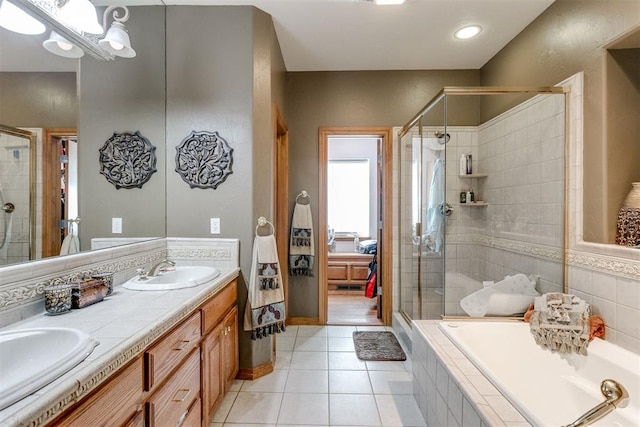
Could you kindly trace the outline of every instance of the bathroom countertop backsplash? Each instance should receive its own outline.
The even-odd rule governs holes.
[[[26,424],[41,425],[63,412],[47,413],[64,401],[62,410],[74,403],[75,393],[82,388],[89,386],[81,397],[86,395],[105,379],[100,372],[109,372],[123,366],[139,354],[147,345],[170,329],[201,304],[203,300],[214,294],[225,285],[238,276],[239,268],[223,268],[220,275],[212,282],[196,287],[167,291],[133,291],[117,286],[112,294],[101,302],[82,309],[72,310],[66,314],[51,316],[43,313],[15,323],[0,329],[1,331],[43,327],[69,327],[83,331],[100,343],[86,359],[61,377],[31,395],[0,411],[0,426],[9,426]]]

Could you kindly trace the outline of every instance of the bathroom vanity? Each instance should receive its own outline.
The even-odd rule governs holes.
[[[190,426],[207,426],[238,371],[238,325],[237,286],[238,268],[222,269],[220,276],[206,284],[191,288],[168,291],[134,291],[118,287],[112,296],[98,304],[60,316],[37,316],[10,327],[29,328],[44,324],[69,326],[80,325],[100,343],[84,361],[49,385],[0,412],[0,425],[34,425],[79,426],[98,425],[155,426],[175,425]]]

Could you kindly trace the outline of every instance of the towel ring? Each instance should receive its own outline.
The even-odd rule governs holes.
[[[275,233],[275,228],[272,223],[267,220],[266,218],[262,216],[258,218],[258,224],[255,229],[255,235],[259,237],[258,230],[259,228],[268,225],[271,227],[271,232],[267,235],[271,235]]]
[[[298,199],[302,197],[308,199],[309,203],[311,202],[311,198],[307,192],[308,191],[302,190],[300,194],[297,195],[295,200],[297,204],[298,203]]]

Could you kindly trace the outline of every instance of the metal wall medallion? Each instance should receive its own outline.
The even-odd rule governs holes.
[[[141,188],[150,178],[153,173],[157,171],[156,166],[156,148],[144,137],[137,131],[134,133],[114,133],[112,137],[106,141],[103,147],[99,149],[100,155],[100,173],[104,175],[106,179],[118,189],[123,188]]]
[[[216,132],[200,132],[192,131],[176,149],[176,171],[191,188],[211,188],[216,189],[232,172],[233,157],[232,156],[233,150],[225,140]]]

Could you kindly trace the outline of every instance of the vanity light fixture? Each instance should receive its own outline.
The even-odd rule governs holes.
[[[378,5],[382,6],[391,5],[399,5],[404,3],[406,1],[404,0],[375,0],[375,4]]]
[[[28,35],[36,35],[44,33],[46,29],[45,25],[15,5],[6,0],[2,0],[0,7],[0,26],[8,30],[18,33]]]
[[[132,58],[136,56],[136,52],[131,46],[130,39],[124,24],[129,18],[129,12],[127,6],[110,6],[104,11],[103,18],[103,24],[106,24],[109,16],[112,15],[112,22],[111,26],[102,39],[97,41],[97,45],[105,52],[110,55],[128,58]],[[43,47],[50,52],[63,57],[72,58],[79,58],[84,55],[84,51],[54,31],[53,30],[49,38],[43,43]],[[124,11],[122,18],[118,9]],[[103,33],[102,29],[98,37]]]
[[[50,52],[62,57],[71,58],[79,58],[84,55],[84,51],[70,42],[66,39],[58,34],[54,31],[52,31],[49,38],[43,42],[43,47]]]
[[[98,42],[99,46],[106,51],[116,56],[127,58],[132,58],[136,56],[136,51],[132,48],[128,33],[123,23],[127,21],[129,17],[129,12],[127,8],[123,6],[111,6],[105,10],[103,21],[103,24],[107,22],[108,14],[113,11],[113,21],[111,26],[103,39]],[[116,8],[121,7],[124,11],[124,16],[121,18]]]
[[[478,35],[483,29],[478,25],[469,25],[459,29],[454,33],[454,37],[458,39],[464,40],[472,38]]]
[[[58,12],[58,16],[64,23],[78,30],[86,33],[99,35],[103,33],[104,29],[97,20],[97,13],[94,5],[88,0],[66,0],[66,3],[59,7]]]

